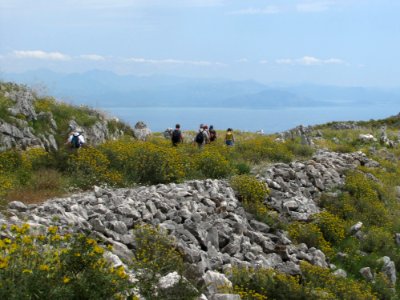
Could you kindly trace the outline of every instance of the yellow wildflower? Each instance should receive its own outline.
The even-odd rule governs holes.
[[[48,265],[40,265],[39,268],[39,270],[44,271],[49,271],[49,269],[50,269]]]
[[[69,283],[71,279],[65,276],[64,275],[63,282],[64,283],[66,284]]]

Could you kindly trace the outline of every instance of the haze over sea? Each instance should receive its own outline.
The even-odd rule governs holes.
[[[301,124],[306,125],[345,120],[366,120],[383,118],[400,113],[400,52],[399,17],[400,1],[386,0],[268,0],[231,1],[223,0],[88,0],[79,2],[68,0],[0,0],[0,79],[22,83],[43,83],[50,95],[69,102],[103,109],[133,125],[141,119],[154,131],[162,131],[180,122],[183,129],[197,129],[200,123],[212,124],[219,129],[231,128],[249,131],[263,130],[270,133],[289,129]]]
[[[196,130],[201,123],[212,125],[218,130],[225,130],[229,127],[243,131],[249,131],[254,132],[262,129],[266,133],[272,133],[284,131],[295,127],[299,125],[311,125],[320,124],[332,121],[366,120],[384,118],[400,113],[400,104],[394,105],[347,106],[303,108],[252,109],[234,108],[217,108],[203,107],[199,108],[189,107],[174,108],[162,107],[140,107],[136,108],[128,107],[110,107],[103,109],[118,117],[133,126],[138,121],[144,121],[152,131],[158,132],[163,131],[167,128],[173,128],[176,123],[180,123],[183,130]]]

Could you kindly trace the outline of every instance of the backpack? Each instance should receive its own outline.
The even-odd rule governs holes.
[[[71,146],[74,148],[80,148],[81,144],[79,139],[79,135],[73,135],[72,139],[71,140]]]
[[[204,140],[204,138],[203,131],[199,131],[196,136],[195,138],[195,142],[199,144],[203,144]]]
[[[175,129],[172,134],[172,142],[175,143],[179,143],[181,140],[181,131],[177,129]]]

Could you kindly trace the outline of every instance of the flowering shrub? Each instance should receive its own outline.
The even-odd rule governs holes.
[[[378,299],[376,295],[372,291],[371,287],[365,283],[355,281],[351,279],[333,275],[329,269],[316,266],[314,266],[306,262],[301,262],[301,268],[304,285],[312,289],[317,288],[321,288],[335,297],[330,299],[343,299],[366,300],[370,299],[373,300]]]
[[[338,243],[342,241],[345,237],[345,225],[344,221],[337,216],[330,213],[326,211],[314,215],[315,221],[322,233],[324,238],[328,241],[334,243]]]
[[[11,225],[12,238],[4,238],[0,240],[0,299],[108,299],[126,294],[130,285],[126,272],[122,268],[113,269],[103,257],[104,249],[94,240],[78,234],[60,234],[57,227],[49,227],[47,232],[31,232],[28,224],[20,226]],[[8,229],[3,225],[2,230]]]
[[[218,150],[213,147],[208,147],[199,153],[195,159],[195,163],[194,168],[199,171],[200,171],[202,175],[206,178],[225,178],[232,174],[234,171],[229,162]]]
[[[23,164],[21,156],[19,152],[12,150],[7,150],[9,151],[0,152],[0,197],[4,197],[7,193],[20,183],[24,183],[28,180],[29,176],[29,170],[24,171],[24,173],[21,172]]]
[[[182,280],[175,286],[166,290],[162,291],[157,290],[157,284],[160,278],[168,273],[176,271],[181,275],[183,271],[183,259],[181,255],[174,247],[174,241],[164,230],[147,225],[138,226],[134,231],[135,235],[136,247],[135,255],[133,263],[133,267],[135,271],[136,277],[138,279],[137,286],[139,293],[147,299],[175,299],[180,300],[193,299],[198,296],[198,292],[191,286],[189,282]]]
[[[231,178],[230,182],[233,189],[238,193],[240,198],[243,203],[244,207],[250,212],[256,215],[257,217],[262,218],[266,216],[268,210],[264,203],[265,199],[269,193],[269,191],[265,183],[258,181],[254,176],[248,175],[238,175]]]
[[[148,183],[152,184],[173,182],[182,180],[185,176],[184,169],[184,165],[182,159],[180,158],[176,149],[163,147],[150,143],[142,142],[138,142],[134,150],[134,159],[130,165],[132,166],[131,172],[135,174],[136,181],[142,183]]]
[[[252,202],[263,202],[266,196],[268,195],[269,191],[265,183],[259,181],[254,176],[248,175],[238,175],[231,178],[231,184],[232,188],[236,190],[240,196],[243,201]]]
[[[298,243],[305,243],[309,247],[313,247],[321,249],[327,256],[332,256],[334,253],[330,243],[325,239],[323,234],[321,230],[317,224],[313,223],[305,223],[295,222],[290,224],[288,228],[289,233],[290,237]]]
[[[290,162],[294,157],[293,153],[289,150],[286,144],[282,143],[278,143],[274,141],[269,137],[255,137],[255,138],[244,140],[239,143],[237,143],[235,151],[242,157],[244,157],[251,162],[256,163],[267,160],[273,161],[277,161]]]
[[[347,278],[337,277],[331,273],[329,269],[311,265],[311,264],[302,261],[301,266],[302,276],[293,276],[278,272],[271,269],[256,269],[234,268],[230,274],[233,285],[233,291],[239,294],[242,299],[261,299],[311,299],[318,300],[323,299],[327,300],[346,299],[366,300],[369,299],[374,300],[379,298],[372,292],[372,288],[365,283],[360,283]]]
[[[334,201],[325,201],[323,204],[327,210],[345,220],[355,220],[356,222],[361,221],[366,225],[386,226],[390,227],[391,222],[390,218],[390,214],[388,210],[385,206],[385,203],[381,201],[378,192],[379,188],[376,183],[369,179],[363,174],[359,172],[350,172],[347,177],[344,189],[345,192],[337,199],[331,199]]]
[[[24,168],[32,169],[36,169],[44,167],[47,163],[50,158],[49,154],[45,149],[41,148],[30,148],[28,149],[22,153],[22,160]]]
[[[374,252],[381,253],[384,255],[390,255],[393,249],[397,248],[396,247],[393,234],[381,227],[373,226],[367,231],[365,238],[361,241],[361,248],[362,250],[370,253]]]
[[[298,276],[292,276],[278,272],[272,269],[255,268],[244,269],[246,268],[234,268],[230,278],[233,284],[233,292],[239,294],[243,300],[282,299],[280,300],[291,299],[335,299],[331,298],[319,297],[324,294],[317,294],[318,290],[314,290],[302,285]]]
[[[69,173],[73,176],[73,181],[77,186],[85,188],[91,187],[93,185],[109,184],[115,186],[121,185],[122,181],[122,177],[120,173],[109,168],[110,162],[102,152],[95,148],[91,147],[82,148],[78,151],[69,157],[68,164]]]

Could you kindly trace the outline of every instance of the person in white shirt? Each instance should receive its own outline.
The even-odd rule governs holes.
[[[71,148],[78,148],[82,147],[85,143],[85,139],[81,132],[78,132],[76,131],[71,133],[67,141],[67,143],[71,145]]]

